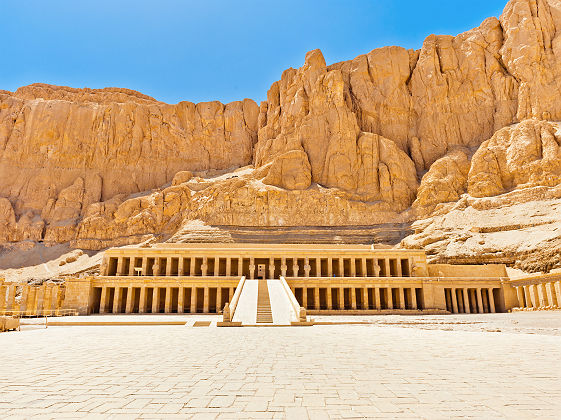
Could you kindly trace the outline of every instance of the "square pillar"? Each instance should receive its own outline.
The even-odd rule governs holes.
[[[303,289],[303,293],[302,295],[303,305],[301,305],[307,309],[309,309],[308,306],[308,300],[307,291],[307,287],[304,286]]]
[[[232,260],[229,256],[226,260],[226,276],[232,276],[231,269],[231,260]]]
[[[197,311],[197,289],[194,285],[191,289],[191,296],[190,309],[190,313],[196,313]]]
[[[403,276],[401,262],[401,258],[397,257],[399,258],[396,258],[396,265],[397,273],[397,277],[401,277]]]
[[[124,258],[121,256],[119,256],[117,260],[117,263],[116,276],[123,276],[123,263]]]
[[[116,286],[115,288],[114,295],[112,313],[116,314],[120,312],[120,300],[121,302],[120,296],[122,292],[122,288]]]
[[[183,287],[179,287],[178,290],[178,302],[177,313],[184,313],[184,305],[185,291]]]
[[[458,313],[458,302],[456,288],[452,288],[451,291],[452,297],[452,301],[453,313],[456,314]]]
[[[391,277],[390,266],[389,260],[388,258],[384,258],[384,262],[385,268],[386,277]]]
[[[467,288],[463,288],[463,294],[464,308],[464,312],[467,314],[471,313],[470,308],[470,301]]]
[[[191,257],[190,260],[190,277],[195,276],[195,265],[196,259],[195,257]]]
[[[530,308],[533,306],[532,302],[532,298],[530,288],[530,286],[522,286],[524,293],[526,305],[524,306]]]
[[[133,255],[131,258],[130,256],[129,267],[129,271],[128,275],[131,276],[135,276],[135,261],[136,259]]]
[[[219,275],[220,263],[220,259],[219,257],[215,257],[214,260],[214,274],[213,272],[214,277],[218,277]]]
[[[250,260],[249,270],[250,272],[250,279],[254,279],[255,273],[255,261],[253,257],[251,257]]]
[[[355,310],[357,309],[356,294],[356,289],[355,287],[351,287],[351,307],[354,311]],[[351,261],[353,261],[352,259]]]
[[[495,313],[496,312],[495,307],[493,294],[493,290],[494,289],[490,288],[488,290],[489,299],[490,311],[491,313]]]
[[[216,300],[216,312],[219,313],[221,312],[223,308],[221,307],[222,295],[222,289],[221,287],[217,287]]]
[[[379,287],[375,287],[373,296],[374,298],[374,305],[377,310],[381,310],[381,306],[380,289]]]
[[[100,302],[100,308],[99,313],[102,314],[106,313],[106,309],[107,291],[108,287],[102,287]]]
[[[316,310],[320,310],[320,290],[317,286],[315,289],[314,287],[314,306]]]
[[[399,287],[398,291],[400,299],[400,305],[399,303],[400,309],[406,309],[405,302],[405,288],[401,287]],[[398,270],[398,274],[399,276],[399,272]],[[399,263],[398,266],[400,266]]]
[[[554,287],[557,299],[557,304],[560,308],[561,306],[561,281],[558,281],[554,282]]]
[[[328,259],[328,274],[327,272],[328,277],[333,277],[333,270],[332,259],[330,256]]]
[[[286,277],[287,270],[286,259],[287,258],[283,258],[285,257],[281,258],[281,275],[282,277]]]
[[[516,286],[516,290],[518,302],[518,306],[522,308],[523,307],[525,307],[524,300],[524,290],[522,286],[518,286],[517,288]]]
[[[363,291],[362,304],[362,309],[369,309],[368,293],[368,289],[365,285],[362,290]],[[364,262],[364,259],[363,260]]]
[[[368,272],[367,268],[366,259],[364,256],[363,258],[361,258],[362,276],[364,277],[368,277]],[[364,289],[367,290],[367,288]]]
[[[345,288],[341,287],[339,289],[339,308],[340,310],[344,310],[345,307],[344,302],[344,289]]]
[[[172,257],[167,257],[166,266],[166,271],[165,275],[167,276],[171,276],[172,266]]]
[[[129,288],[128,286],[127,297],[126,302],[125,313],[132,313],[133,309],[134,300],[133,297],[134,288],[131,286]]]
[[[344,277],[344,260],[341,256],[339,259],[339,275],[340,277]]]
[[[241,278],[243,274],[243,259],[244,258],[240,257],[238,259],[238,277],[240,277]]]
[[[184,261],[185,259],[181,257],[179,257],[178,262],[178,275],[179,277],[184,276]]]
[[[142,286],[141,289],[140,293],[139,306],[139,313],[146,313],[146,289],[148,289],[144,286]]]
[[[208,313],[209,311],[209,287],[205,285],[204,290],[203,311],[204,313]]]
[[[159,287],[155,286],[153,289],[152,309],[152,314],[158,313],[159,311]]]
[[[411,290],[412,305],[412,309],[415,310],[419,309],[418,308],[417,303],[416,293],[416,289],[417,288],[413,287],[409,290]]]
[[[545,284],[545,290],[546,288],[548,302],[550,306],[557,306],[558,302],[557,303],[556,295],[553,282],[550,282]]]
[[[4,315],[3,314],[6,309],[8,287],[0,283],[0,315]]]
[[[201,266],[201,270],[202,274],[203,277],[208,275],[207,274],[208,264],[207,265],[208,260],[207,257],[203,257],[203,262]]]
[[[326,296],[327,296],[327,308],[328,310],[332,310],[333,309],[332,298],[332,291],[331,286],[330,288],[328,284]]]
[[[322,277],[321,268],[321,258],[319,257],[315,259],[316,269],[316,277]]]
[[[548,306],[548,302],[547,295],[545,288],[545,283],[541,283],[537,285],[539,300],[539,305],[540,307],[544,307]]]
[[[172,299],[172,291],[171,287],[167,287],[165,288],[166,292],[165,301],[165,305],[164,312],[167,313],[171,313],[172,311],[171,305]]]
[[[350,258],[350,273],[351,277],[356,277],[356,263],[355,258]]]
[[[148,269],[147,271],[148,263],[148,259],[147,257],[143,257],[142,260],[142,275],[145,276],[147,275]]]
[[[388,308],[391,309],[396,309],[394,305],[393,298],[392,289],[393,288],[389,287],[387,289],[386,287],[387,293],[387,300]]]
[[[270,258],[269,261],[269,277],[267,278],[274,279],[276,278],[275,273],[276,275],[275,271],[274,258]]]

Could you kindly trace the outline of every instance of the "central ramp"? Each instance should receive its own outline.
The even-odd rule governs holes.
[[[283,283],[284,279],[279,279],[257,280],[251,279],[240,283],[239,296],[233,305],[234,308],[230,323],[245,326],[288,326],[298,324],[300,320],[300,307],[298,306],[290,288]],[[230,317],[224,321],[227,324]]]

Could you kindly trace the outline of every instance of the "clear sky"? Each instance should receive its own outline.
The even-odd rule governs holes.
[[[479,25],[487,16],[500,16],[506,0],[242,0],[0,0],[0,89],[14,91],[17,87],[37,82],[78,87],[99,88],[113,86],[134,89],[168,103],[175,103],[184,100],[195,102],[214,100],[227,102],[248,97],[258,101],[264,100],[271,83],[279,79],[284,68],[302,66],[306,51],[320,47],[328,64],[353,58],[380,46],[395,45],[418,49],[425,37],[431,33],[455,35]]]

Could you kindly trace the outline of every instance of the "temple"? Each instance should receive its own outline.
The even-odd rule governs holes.
[[[469,265],[428,264],[424,250],[383,248],[365,245],[271,244],[194,244],[160,243],[146,247],[128,246],[110,249],[105,252],[99,276],[68,279],[66,286],[65,308],[75,310],[81,314],[108,313],[224,313],[224,321],[250,323],[269,318],[266,314],[271,313],[273,319],[285,314],[283,323],[303,322],[307,315],[349,313],[484,313],[507,311],[518,304],[517,293],[511,284],[503,264]]]

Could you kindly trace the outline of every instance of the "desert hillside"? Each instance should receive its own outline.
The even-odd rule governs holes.
[[[219,102],[166,104],[137,92],[119,88],[79,89],[39,84],[22,87],[14,92],[0,91],[0,243],[6,252],[61,245],[88,250],[152,240],[189,241],[220,241],[255,240],[268,236],[283,241],[358,241],[426,248],[432,260],[452,262],[502,262],[529,271],[547,271],[560,265],[561,225],[561,3],[557,0],[510,0],[499,19],[490,16],[480,26],[457,36],[428,35],[419,51],[392,46],[377,49],[348,61],[327,65],[319,49],[307,53],[303,67],[286,69],[267,93],[267,100],[258,105],[250,99],[224,104]]]

